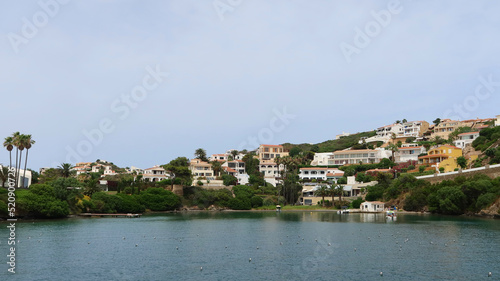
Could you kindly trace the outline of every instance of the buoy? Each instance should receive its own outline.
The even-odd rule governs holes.
[[[249,262],[253,261],[251,260],[253,259],[249,258]]]
[[[256,248],[257,249],[259,249],[258,245]]]
[[[283,245],[283,242],[280,242],[280,245]]]
[[[200,267],[200,271],[204,270],[203,269],[203,267]]]
[[[380,276],[383,276],[383,272],[380,272]]]
[[[354,248],[354,251],[357,251],[357,248]]]
[[[331,246],[331,243],[328,243],[328,246]]]
[[[153,238],[156,239],[156,237]]]
[[[176,247],[176,250],[178,250],[178,247]]]
[[[87,243],[90,244],[90,242]]]
[[[124,240],[127,238],[123,237],[121,238]]]
[[[138,247],[138,244],[135,244],[135,247]]]
[[[224,247],[227,248],[227,245]]]
[[[488,274],[488,277],[491,277],[492,275],[492,273],[490,271]]]

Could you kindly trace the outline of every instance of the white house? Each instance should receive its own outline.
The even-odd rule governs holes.
[[[500,126],[500,115],[496,115],[495,127],[496,126]]]
[[[384,202],[376,201],[366,201],[368,202],[363,202],[360,207],[361,211],[366,212],[383,212],[384,210]]]
[[[395,151],[395,162],[398,163],[403,163],[411,160],[414,161],[418,161],[418,156],[426,152],[426,150],[424,146],[409,146],[405,147],[400,147],[396,153]]]
[[[228,161],[222,164],[222,168],[228,172],[230,174],[234,176],[238,179],[238,184],[243,185],[248,183],[249,178],[248,174],[246,174],[245,166],[245,162],[241,160],[234,160],[232,161]]]
[[[343,137],[349,136],[352,134],[348,133],[342,132],[342,134],[341,134],[336,135],[336,138],[334,139],[338,139],[337,140]]]
[[[23,186],[27,188],[28,187],[31,185],[32,179],[32,174],[30,170],[26,170],[20,169],[18,171],[19,175],[18,180],[18,185],[19,187]],[[2,186],[4,184],[0,179],[0,186]],[[0,165],[0,169],[3,169],[4,166]],[[8,184],[9,183],[5,183],[6,188]],[[24,186],[22,183],[24,180]]]
[[[409,121],[411,122],[407,122],[403,123],[403,132],[402,136],[407,137],[417,137],[421,136],[427,131],[429,127],[429,123],[425,121]]]
[[[454,141],[454,145],[457,147],[462,149],[471,144],[475,139],[479,137],[479,132],[470,132],[466,133],[463,133],[458,135],[456,140]]]
[[[392,136],[393,132],[397,136],[399,137],[404,135],[404,127],[403,125],[399,123],[398,124],[394,123],[396,124],[387,125],[376,129],[376,135],[372,137],[362,140],[359,141],[361,144],[363,141],[367,143],[379,141],[383,141],[384,143],[390,140]]]
[[[169,176],[164,168],[159,166],[160,165],[155,165],[155,166],[144,170],[143,179],[144,180],[154,182],[169,178]]]
[[[381,159],[390,157],[391,152],[382,148],[377,148],[372,150],[372,149],[353,150],[347,149],[349,150],[336,151],[333,153],[334,165],[357,164],[361,163],[365,164],[374,163],[379,163]]]
[[[336,168],[328,168],[320,167],[314,168],[310,167],[312,168],[300,168],[299,173],[299,178],[305,180],[311,180],[313,179],[326,181],[328,179],[333,179],[335,180],[343,176],[344,172]]]
[[[334,165],[333,154],[333,152],[326,152],[324,153],[315,153],[314,156],[313,160],[312,160],[310,165],[313,166],[321,166]]]
[[[228,160],[228,155],[226,154],[213,154],[209,157],[209,161],[213,162],[214,161],[224,162]]]

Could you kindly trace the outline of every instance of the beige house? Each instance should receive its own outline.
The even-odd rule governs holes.
[[[495,126],[500,126],[500,115],[497,115],[496,117]]]
[[[267,145],[261,144],[263,145],[260,145],[257,151],[257,155],[260,162],[260,164],[269,163],[275,163],[275,159],[278,157],[284,157],[289,155],[289,153],[285,151],[282,145]]]
[[[194,180],[197,180],[204,177],[208,180],[215,180],[214,172],[210,163],[203,161],[199,159],[192,159],[190,162],[189,168],[194,178]]]
[[[421,137],[429,128],[429,123],[425,121],[409,121],[411,122],[407,122],[403,123],[403,136],[406,137]]]
[[[461,127],[472,127],[475,123],[471,120],[460,121],[447,119],[443,119],[439,124],[434,127],[434,131],[431,135],[431,138],[434,138],[439,137],[444,139],[448,139],[449,135],[450,134],[457,129]]]

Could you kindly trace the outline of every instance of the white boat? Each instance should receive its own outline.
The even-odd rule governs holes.
[[[395,212],[393,211],[387,211],[386,214],[386,219],[391,220],[395,220],[393,221],[397,220],[397,216]]]

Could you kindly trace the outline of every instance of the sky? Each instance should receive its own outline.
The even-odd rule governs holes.
[[[91,0],[41,0],[37,1],[1,1],[0,6],[0,69],[1,117],[0,135],[4,138],[17,131],[31,135],[36,142],[29,152],[28,168],[55,167],[64,162],[72,163],[104,159],[122,167],[146,168],[167,163],[178,156],[193,158],[196,148],[204,148],[209,155],[232,149],[255,149],[258,144],[317,143],[332,139],[342,132],[353,133],[372,130],[402,119],[432,121],[437,118],[465,119],[494,117],[500,113],[500,32],[500,1],[422,0],[379,1],[273,0],[173,0],[169,1]],[[5,150],[0,155],[0,163],[9,164],[9,153]]]

